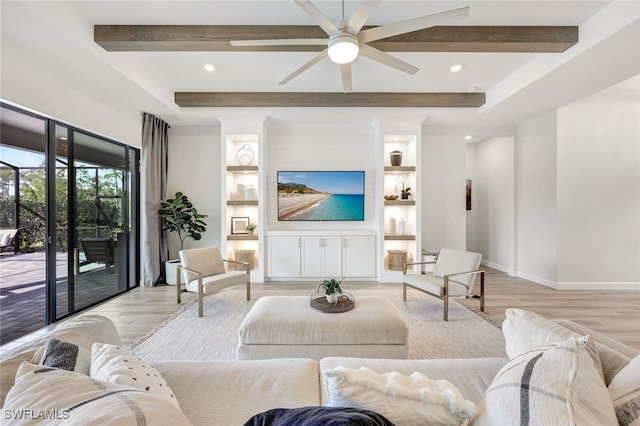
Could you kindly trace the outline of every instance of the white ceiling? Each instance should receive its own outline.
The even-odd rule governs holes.
[[[163,117],[173,125],[209,122],[229,112],[213,108],[179,108],[172,100],[176,91],[245,91],[249,92],[302,91],[340,92],[342,88],[338,67],[326,59],[286,85],[279,87],[278,82],[316,54],[306,52],[107,52],[93,42],[93,25],[100,24],[289,24],[314,25],[311,19],[291,0],[266,1],[255,0],[213,1],[42,1],[1,1],[2,49],[30,64],[45,66],[54,78],[124,111],[147,111]],[[465,6],[471,6],[469,19],[457,25],[580,25],[580,43],[564,53],[398,53],[393,55],[421,68],[417,74],[410,76],[364,58],[358,58],[353,65],[353,88],[355,92],[465,92],[473,86],[487,93],[487,104],[479,109],[386,109],[383,113],[427,118],[436,125],[511,125],[553,109],[640,73],[640,4],[638,0],[600,1],[409,1],[383,0],[368,21],[367,25],[381,25]],[[308,119],[357,116],[362,109],[323,109],[321,115],[314,109],[271,108],[267,114],[276,119]],[[340,20],[340,2],[333,0],[314,0],[318,8],[335,21]],[[359,2],[347,0],[345,13],[348,18]],[[461,72],[453,75],[448,68],[455,63],[465,64]],[[203,63],[213,63],[217,69],[212,74],[203,70]]]

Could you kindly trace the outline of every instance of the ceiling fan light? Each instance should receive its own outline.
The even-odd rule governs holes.
[[[331,37],[328,46],[328,55],[331,61],[338,64],[345,64],[350,63],[358,57],[359,49],[359,45],[356,37],[347,33],[343,33]]]

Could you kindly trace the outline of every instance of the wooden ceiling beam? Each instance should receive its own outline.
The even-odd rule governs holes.
[[[321,46],[281,46],[235,47],[230,45],[229,40],[281,39],[304,38],[323,38],[328,37],[318,26],[284,25],[269,26],[259,25],[94,25],[94,41],[108,51],[288,51],[293,52],[323,50]],[[509,52],[552,53],[563,52],[578,42],[578,26],[438,26],[369,43],[372,46],[387,52]]]
[[[360,92],[343,93],[323,92],[273,92],[175,92],[175,103],[182,107],[441,107],[481,107],[485,102],[485,93],[382,93]]]

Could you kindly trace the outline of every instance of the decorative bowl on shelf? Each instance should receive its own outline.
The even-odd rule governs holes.
[[[385,195],[384,198],[386,200],[392,201],[398,199],[398,195]]]

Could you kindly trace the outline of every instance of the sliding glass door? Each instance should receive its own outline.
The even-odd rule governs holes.
[[[12,229],[19,229],[14,248],[0,252],[0,291],[0,312],[2,343],[92,306],[138,285],[139,279],[138,257],[139,187],[139,151],[135,149],[46,118],[37,116],[3,104],[0,119],[2,126],[0,173],[0,241]]]

